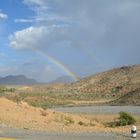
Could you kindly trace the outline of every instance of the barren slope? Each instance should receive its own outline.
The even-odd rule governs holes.
[[[123,96],[111,102],[112,105],[139,105],[140,107],[140,88],[139,88],[135,90],[126,94]]]
[[[140,87],[140,65],[136,65],[132,66],[128,66],[117,68],[95,75],[89,77],[79,81],[75,83],[72,87],[78,90],[78,92],[93,94],[96,96],[94,97],[102,97],[100,98],[106,97],[110,98],[115,97],[119,97],[132,91]]]
[[[74,115],[63,113],[53,111],[49,110],[44,110],[40,108],[35,108],[30,106],[26,103],[24,102],[16,103],[11,101],[4,98],[0,98],[0,124],[3,123],[9,126],[14,127],[18,127],[26,129],[46,130],[51,131],[85,131],[87,130],[92,131],[92,129],[101,128],[101,130],[104,129],[104,126],[94,120],[87,119],[87,118],[76,115]],[[84,122],[85,125],[80,125],[79,122]]]

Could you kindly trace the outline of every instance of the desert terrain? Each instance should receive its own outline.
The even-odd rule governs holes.
[[[135,117],[138,131],[139,133],[140,125],[140,115],[139,111],[140,99],[140,65],[136,65],[132,66],[128,66],[114,69],[86,78],[80,80],[74,83],[68,84],[62,84],[56,83],[45,85],[46,84],[34,85],[20,85],[0,85],[0,124],[2,127],[1,129],[9,128],[14,129],[21,129],[27,131],[48,132],[63,133],[67,134],[68,133],[99,133],[128,134],[130,133],[131,125],[112,127],[111,128],[108,124],[117,120],[118,120],[120,111],[125,111],[130,113]]]
[[[70,138],[87,140],[87,138],[95,140],[96,139],[107,139],[109,138],[113,140],[115,139],[119,140],[120,139],[129,140],[130,138],[130,132],[131,126],[124,126],[113,128],[111,128],[105,125],[106,124],[112,121],[113,121],[119,117],[117,113],[98,113],[93,112],[93,115],[90,111],[90,113],[86,113],[87,111],[81,113],[77,111],[77,113],[71,112],[70,109],[67,109],[67,112],[70,112],[70,113],[65,113],[65,111],[61,109],[61,113],[60,111],[56,111],[56,109],[46,109],[46,110],[39,108],[29,106],[27,103],[23,102],[16,103],[5,98],[1,98],[0,101],[0,113],[1,111],[0,120],[0,136],[3,137],[10,137],[8,138],[1,138],[1,140],[13,140],[20,139],[18,140],[28,139],[33,140],[37,137],[42,140],[47,138],[54,139],[67,139],[69,140]],[[134,115],[137,120],[137,127],[139,133],[140,125],[140,112],[138,113],[135,112]],[[132,112],[131,108],[129,111]],[[139,134],[138,137],[136,138],[139,138]]]
[[[93,132],[91,131],[98,132],[129,132],[130,127],[128,126],[124,127],[112,128],[106,127],[104,124],[108,122],[112,121],[116,118],[118,118],[118,115],[114,114],[109,115],[105,114],[97,114],[93,115],[89,114],[83,114],[83,115],[64,113],[48,109],[46,110],[40,109],[42,108],[37,108],[29,106],[27,103],[23,102],[16,103],[12,101],[8,100],[4,98],[0,98],[0,113],[1,111],[0,119],[0,123],[11,127],[35,130],[42,130],[58,132],[79,132],[84,131]],[[140,114],[136,115],[138,122],[138,129],[140,120],[138,115]]]

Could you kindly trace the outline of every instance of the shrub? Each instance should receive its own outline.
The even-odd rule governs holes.
[[[70,117],[69,116],[65,116],[64,119],[64,121],[65,125],[74,124],[74,120]]]
[[[84,122],[80,121],[77,123],[80,125],[84,125]]]
[[[89,125],[93,126],[93,124],[86,123],[81,121],[79,121],[78,124],[82,126],[89,126]]]
[[[119,120],[120,120],[119,124],[120,122],[120,126],[131,125],[131,124],[135,124],[136,122],[135,118],[130,114],[126,112],[122,112],[118,113],[120,114]]]
[[[126,112],[121,112],[119,113],[120,117],[117,119],[116,120],[116,121],[108,123],[108,126],[114,128],[117,126],[123,126],[135,124],[136,122],[135,118],[130,114]]]
[[[47,116],[49,114],[44,110],[42,110],[40,111],[42,116]]]

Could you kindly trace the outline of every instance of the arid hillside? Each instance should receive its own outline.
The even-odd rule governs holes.
[[[0,98],[0,124],[3,124],[7,126],[14,127],[18,127],[26,129],[46,130],[53,131],[73,131],[73,130],[77,131],[84,130],[88,130],[92,131],[92,129],[96,129],[101,127],[102,131],[104,128],[103,124],[99,123],[98,122],[94,120],[88,119],[86,117],[82,117],[77,115],[68,114],[59,112],[57,112],[50,110],[44,110],[40,108],[35,108],[28,105],[27,103],[23,102],[16,103],[12,101],[8,100],[4,98]],[[84,125],[80,125],[80,122],[84,122],[86,124]]]
[[[111,102],[112,105],[139,105],[140,107],[140,88],[137,89],[128,93],[123,96],[122,96],[119,98]]]
[[[13,89],[9,88],[8,89],[3,87],[1,88],[0,95],[12,100],[17,101],[24,101],[31,105],[45,108],[53,106],[76,105],[87,105],[102,104],[129,105],[127,104],[134,105],[140,105],[139,101],[140,99],[139,93],[140,85],[140,65],[134,65],[132,66],[126,66],[118,68],[115,68],[111,70],[107,71],[82,79],[74,83],[68,84],[55,84],[55,83],[48,85],[21,86],[12,88]]]
[[[113,98],[120,97],[126,94],[136,90],[138,88],[140,88],[140,65],[134,65],[132,66],[126,66],[118,68],[117,68],[94,75],[79,81],[75,83],[70,87],[75,90],[80,93],[91,94],[96,98]]]

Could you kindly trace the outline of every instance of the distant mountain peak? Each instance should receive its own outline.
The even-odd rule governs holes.
[[[0,77],[0,84],[9,85],[28,85],[37,84],[37,81],[33,79],[27,78],[25,75],[21,74],[19,75],[9,75],[4,77]]]
[[[59,77],[55,80],[50,83],[65,83],[63,84],[68,83],[72,83],[76,81],[71,77],[67,75],[63,75],[65,76],[61,76]]]

